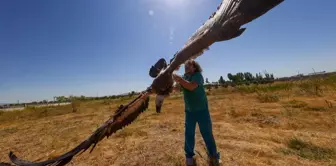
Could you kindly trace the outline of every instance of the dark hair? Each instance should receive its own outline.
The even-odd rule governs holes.
[[[187,60],[185,64],[190,64],[195,68],[195,72],[202,72],[203,71],[201,67],[198,62],[197,62],[193,59],[189,59],[191,60]]]

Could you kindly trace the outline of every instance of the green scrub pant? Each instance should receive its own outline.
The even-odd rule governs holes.
[[[209,111],[207,110],[203,110],[205,111],[185,111],[185,147],[184,145],[185,154],[187,158],[191,158],[195,155],[194,151],[195,141],[195,135],[196,123],[198,123],[199,129],[204,141],[205,141],[206,146],[208,155],[215,158],[219,159],[219,153],[217,152],[216,145],[213,135],[212,130],[212,123]]]

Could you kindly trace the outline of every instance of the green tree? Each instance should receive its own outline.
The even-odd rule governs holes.
[[[56,100],[58,103],[66,102],[69,100],[64,96],[58,96],[57,95]]]
[[[244,75],[244,80],[246,84],[248,84],[252,83],[254,79],[253,75],[249,72],[245,72]]]
[[[86,97],[82,95],[80,97],[81,102],[82,101],[86,100]]]
[[[274,81],[274,75],[273,74],[265,73],[265,75],[264,82],[267,83],[273,83]]]
[[[209,84],[208,78],[207,77],[205,82],[207,83],[205,84]]]
[[[262,84],[264,81],[264,79],[261,73],[256,73],[256,81],[258,84]]]
[[[218,82],[220,85],[221,85],[225,84],[225,81],[221,75],[220,78]]]
[[[230,81],[233,81],[233,75],[230,73],[229,72],[227,76]]]
[[[133,92],[129,92],[129,97],[132,97],[135,93],[135,91],[131,91]]]
[[[237,74],[232,76],[233,78],[232,77],[233,81],[233,84],[240,85],[244,83],[244,74],[241,72],[237,73]]]

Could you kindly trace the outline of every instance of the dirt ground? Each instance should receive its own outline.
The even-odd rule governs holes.
[[[254,92],[249,88],[226,88],[212,89],[208,94],[209,103],[213,126],[213,131],[218,148],[221,154],[222,165],[277,165],[281,166],[298,165],[336,165],[336,90],[334,86],[324,86],[321,94],[314,94],[314,87],[310,86],[306,87],[300,84],[286,88],[271,88],[278,85],[270,85],[268,90]],[[70,106],[52,107],[10,112],[0,112],[0,162],[9,162],[8,153],[12,151],[21,158],[33,161],[41,161],[61,154],[73,148],[87,137],[111,115],[120,104],[126,104],[130,99],[108,100],[82,102],[77,112],[72,112]],[[182,94],[175,93],[165,102],[161,114],[156,114],[154,104],[155,98],[151,97],[149,109],[139,116],[137,120],[111,137],[100,142],[92,153],[86,152],[74,158],[68,165],[84,166],[135,165],[184,165],[185,161],[183,148],[184,144],[184,106]],[[199,165],[206,165],[206,155],[204,143],[197,126],[196,133],[196,158]]]

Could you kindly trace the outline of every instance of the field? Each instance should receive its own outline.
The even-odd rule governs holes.
[[[207,92],[213,124],[213,130],[217,145],[220,152],[223,165],[277,165],[281,166],[292,165],[336,165],[336,75],[325,78],[292,82],[280,82],[269,85],[256,85],[213,89]],[[42,108],[30,108],[22,111],[0,112],[0,162],[9,162],[8,152],[12,151],[22,158],[35,161],[39,161],[59,155],[74,147],[88,136],[112,114],[120,104],[126,104],[131,98],[81,102],[76,105],[77,111],[73,111],[71,105]],[[182,94],[174,93],[165,102],[161,114],[156,114],[154,103],[155,97],[151,97],[149,109],[139,116],[137,120],[111,137],[100,142],[92,153],[86,152],[74,158],[70,165],[82,166],[135,165],[184,165],[184,107]],[[196,158],[199,165],[206,165],[206,155],[202,138],[197,127],[196,136]]]

